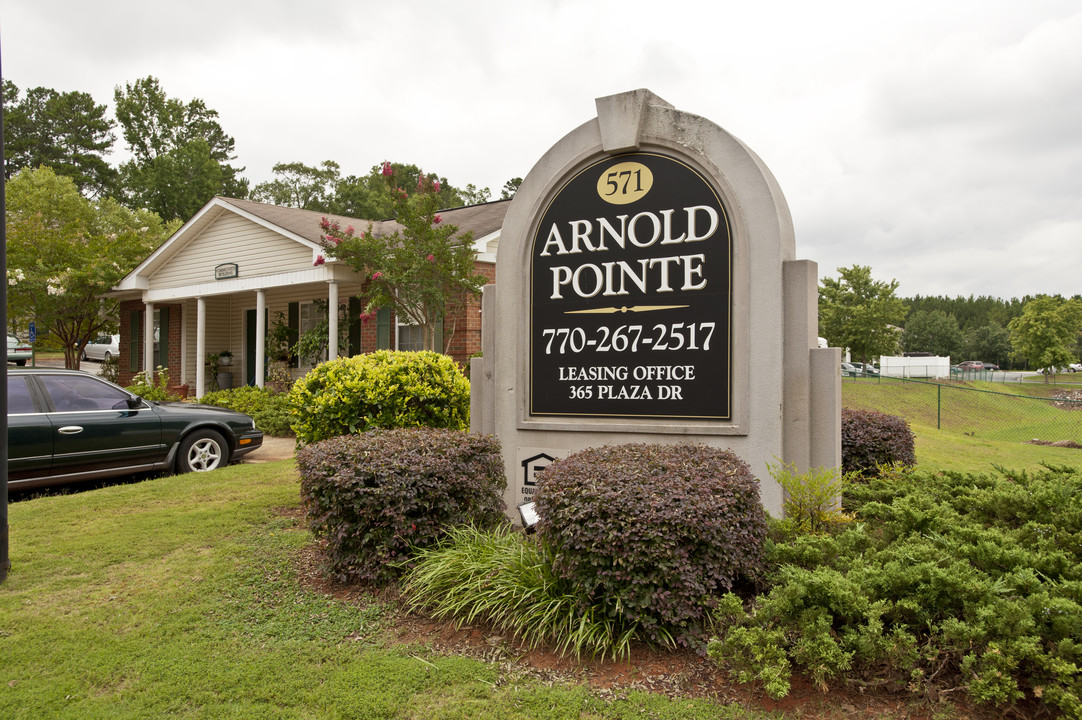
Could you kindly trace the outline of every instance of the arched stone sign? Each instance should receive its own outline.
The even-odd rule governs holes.
[[[779,186],[762,161],[740,141],[710,121],[676,109],[645,89],[597,99],[598,117],[573,130],[548,151],[525,178],[505,218],[497,261],[497,285],[486,287],[483,302],[483,356],[472,365],[472,429],[497,435],[503,447],[509,485],[506,499],[509,509],[530,498],[534,484],[520,479],[524,460],[539,456],[558,458],[587,447],[630,442],[696,442],[729,448],[749,463],[760,480],[765,509],[780,516],[783,497],[765,467],[778,459],[802,468],[840,466],[840,352],[817,347],[817,269],[813,262],[796,260],[792,220]]]

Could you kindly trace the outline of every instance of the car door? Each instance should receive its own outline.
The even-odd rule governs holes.
[[[119,388],[89,375],[59,374],[38,376],[52,404],[49,419],[53,435],[52,476],[75,475],[119,469],[134,472],[145,469],[164,459],[167,450],[162,441],[161,421],[152,407],[144,402],[134,409],[128,406],[129,395]]]
[[[26,375],[8,375],[7,383],[8,393],[8,480],[13,483],[47,476],[51,473],[53,436],[53,429],[48,415],[39,404],[41,399],[35,397],[35,388]]]

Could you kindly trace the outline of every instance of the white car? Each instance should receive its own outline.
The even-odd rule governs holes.
[[[27,362],[32,356],[32,348],[30,344],[19,340],[14,336],[8,333],[6,341],[7,355],[7,362],[12,362],[19,366],[25,366]]]
[[[119,334],[101,336],[88,342],[83,351],[82,356],[83,360],[107,361],[119,355]]]
[[[1078,372],[1082,372],[1082,363],[1073,363],[1068,366],[1068,372],[1073,373]]]

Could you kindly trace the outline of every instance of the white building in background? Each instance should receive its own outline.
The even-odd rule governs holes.
[[[935,356],[914,357],[880,356],[880,375],[888,377],[932,379],[950,379],[950,358]]]

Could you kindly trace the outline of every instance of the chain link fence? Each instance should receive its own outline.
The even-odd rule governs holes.
[[[995,378],[994,382],[1004,382],[1003,390],[975,388],[952,380],[879,376],[843,377],[843,406],[877,409],[887,407],[911,423],[990,440],[1050,444],[1073,447],[1082,446],[1082,376],[1073,384],[1060,377],[1054,385],[1050,377],[1048,383]],[[965,372],[965,381],[986,379],[982,375],[1018,375],[1010,373],[977,372]]]

